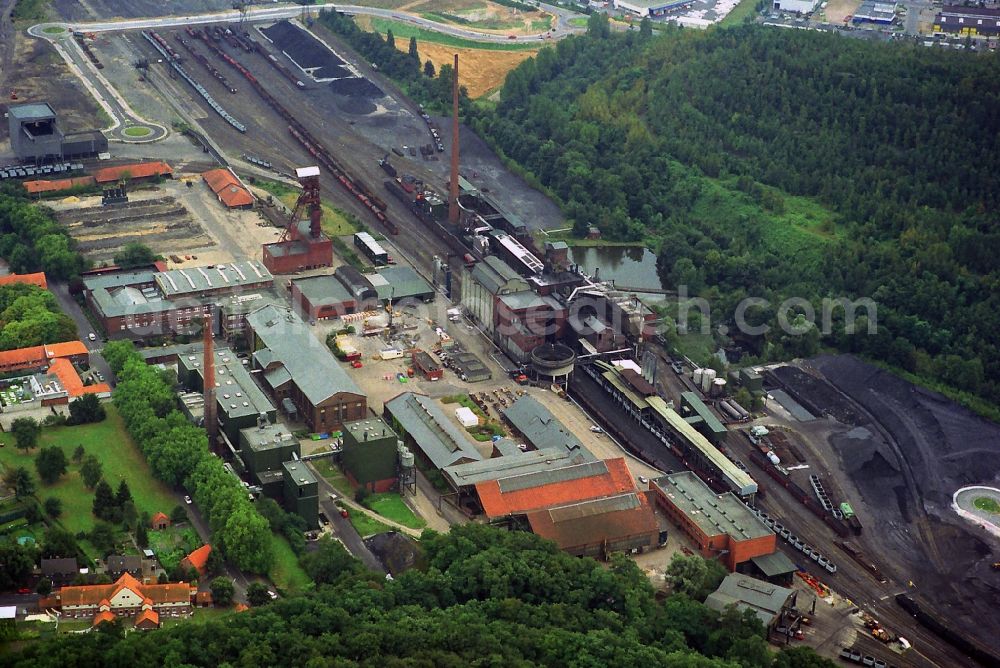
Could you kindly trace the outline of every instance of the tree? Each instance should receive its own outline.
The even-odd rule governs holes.
[[[606,12],[595,12],[590,15],[587,24],[587,35],[594,38],[605,39],[609,38],[611,33],[609,18]]]
[[[222,572],[225,566],[224,560],[221,553],[221,550],[214,549],[209,552],[206,562],[205,569],[208,574],[217,574]]]
[[[687,556],[675,553],[672,557],[666,572],[666,579],[675,592],[682,593],[694,599],[701,592],[705,582],[707,571],[705,560],[697,555]]]
[[[334,540],[328,536],[325,536],[318,541],[317,549],[304,555],[301,559],[302,566],[313,581],[319,584],[331,584],[341,578],[349,576],[357,572],[359,567],[359,562],[349,554],[340,542]]]
[[[59,518],[62,512],[62,500],[57,497],[49,497],[45,499],[44,505],[45,511],[51,518],[55,519]]]
[[[639,33],[641,38],[646,39],[652,37],[653,25],[651,19],[647,16],[641,20],[640,25],[640,29]]]
[[[124,504],[133,500],[129,487],[126,481],[122,479],[119,484],[115,496],[115,502],[119,507],[124,506]]]
[[[30,501],[25,504],[25,518],[29,524],[35,524],[40,522],[44,519],[39,504],[32,501]]]
[[[142,549],[147,548],[149,544],[148,531],[145,523],[140,522],[137,526],[135,534],[135,538],[137,546]]]
[[[158,584],[165,584],[169,583],[170,579],[167,573],[165,571],[160,573],[157,580]]]
[[[106,522],[97,522],[89,535],[90,542],[100,551],[105,554],[109,553],[114,549],[116,536],[115,531],[112,525]]]
[[[123,249],[114,255],[114,260],[115,264],[124,269],[148,266],[161,258],[148,247],[140,243],[132,242],[127,244]]]
[[[84,458],[80,467],[80,474],[85,486],[89,489],[94,489],[102,479],[103,474],[101,462],[93,455],[86,455]]]
[[[435,72],[436,74],[434,63],[429,59],[424,62],[423,72],[424,76],[430,79],[435,78]]]
[[[752,410],[753,399],[749,390],[745,387],[741,387],[734,396],[734,400],[741,406],[748,411]]]
[[[29,496],[35,492],[35,485],[28,470],[23,465],[12,469],[8,469],[4,475],[4,482],[8,487],[13,489],[17,498],[24,498]]]
[[[388,29],[386,35],[386,45],[391,48],[395,49],[395,42],[394,35],[391,29]]]
[[[215,577],[210,584],[210,588],[214,604],[220,607],[227,607],[232,603],[234,594],[234,585],[232,580],[227,577]]]
[[[27,451],[35,447],[40,433],[40,427],[35,419],[27,417],[22,417],[14,420],[11,424],[11,431],[15,438],[15,445],[18,449]]]
[[[46,484],[52,484],[67,472],[67,460],[65,454],[61,448],[57,446],[48,446],[42,448],[35,459],[35,463],[36,469],[42,482]]]
[[[104,420],[106,416],[106,412],[96,394],[86,394],[69,403],[69,408],[70,416],[66,423],[70,425],[76,425],[100,422]]]
[[[36,550],[31,545],[20,545],[12,536],[5,536],[0,539],[0,590],[9,590],[24,582],[31,574],[35,561]]]
[[[118,511],[118,507],[113,493],[110,486],[103,478],[96,486],[92,510],[94,515],[98,518],[103,520],[112,521]]]
[[[418,47],[417,40],[415,36],[411,36],[409,41],[408,54],[419,66],[420,59],[418,51]]]
[[[259,582],[251,582],[247,588],[246,592],[247,600],[250,606],[255,607],[261,606],[270,602],[271,598],[267,586]]]
[[[82,445],[78,445],[74,450],[72,455],[72,459],[74,463],[80,464],[85,454],[85,450]]]
[[[56,557],[61,558],[65,558],[76,557],[79,550],[77,544],[76,540],[72,533],[57,527],[49,527],[45,532],[42,542],[41,556],[48,558]]]
[[[52,581],[47,577],[41,577],[36,586],[36,591],[40,596],[45,597],[51,593],[52,589]]]

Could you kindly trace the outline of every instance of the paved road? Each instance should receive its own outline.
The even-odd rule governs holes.
[[[42,32],[46,27],[59,27],[88,32],[98,32],[143,29],[151,29],[236,21],[240,19],[239,12],[234,10],[180,17],[175,16],[80,23],[44,23],[33,26],[29,31],[36,36],[51,37]],[[440,23],[394,10],[360,6],[327,3],[313,6],[317,9],[335,9],[348,14],[359,14],[407,22],[422,28],[457,37],[479,41],[508,43],[509,35],[477,31]],[[267,8],[252,8],[248,14],[248,20],[255,21],[275,20],[300,16],[302,8],[298,5]],[[557,15],[557,37],[572,32],[583,32],[584,28],[578,28],[569,24],[569,19],[579,16],[575,13],[546,5],[544,10]],[[543,33],[535,35],[517,37],[518,41],[535,42],[552,41]]]
[[[379,561],[364,543],[361,537],[350,522],[349,518],[343,518],[340,514],[340,510],[329,496],[330,493],[335,493],[340,496],[329,482],[307,460],[306,464],[312,472],[318,483],[320,496],[319,506],[321,511],[328,517],[336,535],[351,554],[363,562],[369,569],[381,573],[386,573],[385,569]]]
[[[45,25],[37,25],[29,28],[28,33],[37,38],[48,40],[67,64],[70,69],[81,81],[97,102],[112,119],[111,125],[103,131],[111,138],[128,143],[148,143],[157,141],[167,136],[168,130],[161,125],[144,119],[136,113],[119,93],[87,58],[77,42],[70,35],[68,31],[56,34],[44,33]],[[148,129],[149,133],[141,137],[132,137],[125,134],[128,129],[139,125]]]
[[[93,325],[87,318],[79,305],[69,292],[67,284],[62,282],[49,281],[49,290],[55,295],[61,310],[73,320],[76,325],[80,338],[90,351],[90,363],[91,367],[101,372],[112,387],[114,386],[114,376],[108,364],[101,354],[103,342],[99,337],[96,341],[89,341],[88,334],[94,331]]]

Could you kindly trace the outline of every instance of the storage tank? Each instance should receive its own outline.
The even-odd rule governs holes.
[[[703,379],[704,369],[698,368],[694,370],[692,377],[695,385],[699,388],[701,388]]]
[[[708,394],[714,381],[716,378],[717,374],[715,370],[710,368],[703,369],[703,371],[701,388],[704,393]]]
[[[776,455],[774,451],[767,451],[767,457],[772,464],[776,466],[780,464],[780,458]]]
[[[724,395],[727,382],[724,378],[718,378],[718,377],[714,379],[711,388],[711,396],[716,397]]]
[[[724,413],[732,420],[736,421],[740,421],[742,419],[740,413],[731,405],[729,401],[724,400],[719,403],[719,406]]]
[[[400,464],[402,468],[407,469],[415,467],[415,458],[413,453],[408,448],[404,448],[400,454]]]

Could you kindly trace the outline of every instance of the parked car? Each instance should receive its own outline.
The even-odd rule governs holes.
[[[348,518],[349,516],[349,512],[347,508],[341,508],[340,513],[342,518]]]
[[[355,360],[351,362],[351,367],[356,369],[361,368],[363,367],[363,363],[359,360]]]
[[[640,476],[639,475],[638,480],[640,484],[646,485],[649,483],[649,479],[644,476]]]
[[[597,434],[603,433],[604,431],[602,428],[596,425],[592,425],[591,427],[590,425],[590,431]]]
[[[189,505],[191,505],[193,503],[192,499],[189,495],[185,495],[184,498],[185,503]]]
[[[92,341],[96,341],[97,338],[95,333],[93,332],[92,332],[88,334],[88,340]]]

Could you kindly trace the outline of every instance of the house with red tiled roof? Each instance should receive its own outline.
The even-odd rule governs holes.
[[[11,274],[0,277],[0,286],[15,284],[25,284],[32,285],[44,289],[48,289],[46,275],[42,272],[27,274]]]
[[[94,618],[94,625],[116,618],[133,618],[137,622],[144,611],[152,611],[156,617],[147,614],[144,619],[147,626],[154,618],[158,625],[160,615],[174,616],[185,615],[191,611],[192,588],[185,582],[162,584],[143,584],[129,573],[125,573],[112,584],[61,587],[54,593],[55,605],[49,606],[60,610],[64,617],[75,618]]]
[[[151,528],[155,530],[160,530],[168,528],[171,523],[169,516],[162,512],[157,512],[152,517],[150,521]]]
[[[154,610],[150,608],[147,608],[142,610],[135,620],[134,625],[135,628],[141,630],[147,630],[159,628],[160,624],[159,614]]]
[[[252,208],[254,201],[254,197],[250,192],[240,181],[230,169],[217,168],[206,172],[202,174],[204,180],[222,203],[229,208]]]
[[[9,373],[15,371],[34,369],[45,369],[53,360],[65,358],[72,362],[80,362],[87,361],[90,353],[82,341],[70,341],[4,351],[0,351],[0,373]]]
[[[189,569],[194,568],[200,575],[204,575],[209,555],[213,549],[210,545],[206,544],[189,553],[180,563],[183,567]]]

